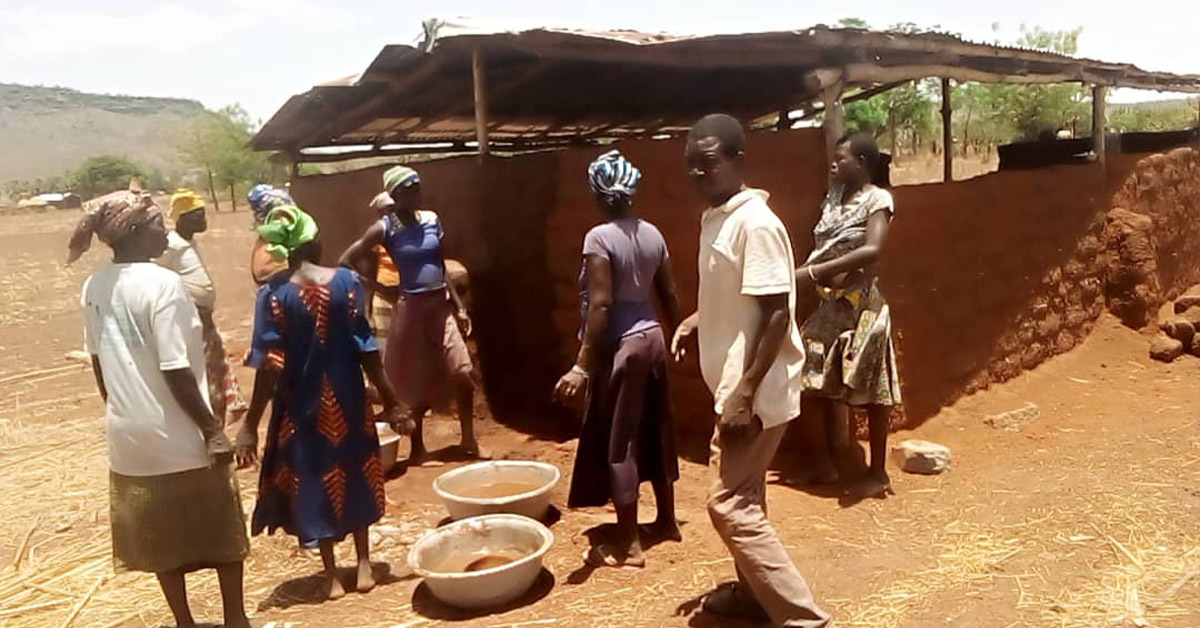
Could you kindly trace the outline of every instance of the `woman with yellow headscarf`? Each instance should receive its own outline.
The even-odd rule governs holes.
[[[189,295],[197,307],[203,326],[207,377],[210,399],[214,415],[223,424],[229,419],[236,421],[248,408],[241,395],[239,385],[214,319],[215,289],[195,241],[195,236],[208,230],[204,200],[191,189],[181,189],[172,196],[168,215],[174,222],[174,229],[168,233],[168,247],[157,263],[179,274]]]

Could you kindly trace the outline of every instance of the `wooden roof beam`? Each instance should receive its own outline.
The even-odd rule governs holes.
[[[394,97],[436,75],[443,68],[440,60],[430,59],[420,67],[393,81],[388,80],[388,86],[380,92],[368,98],[345,113],[332,119],[328,124],[323,124],[297,138],[296,145],[301,147],[306,146],[319,139],[331,141],[348,132],[356,129],[372,117],[376,111]]]

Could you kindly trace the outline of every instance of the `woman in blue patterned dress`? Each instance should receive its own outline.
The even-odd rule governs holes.
[[[258,424],[269,399],[273,405],[262,462],[258,499],[252,519],[252,533],[282,529],[306,543],[317,542],[324,565],[330,600],[343,596],[345,590],[337,578],[332,545],[352,533],[357,551],[357,590],[364,593],[375,586],[370,567],[368,526],[381,518],[385,505],[383,474],[373,413],[366,399],[363,371],[381,393],[388,416],[395,414],[396,397],[384,374],[378,350],[365,314],[361,284],[351,271],[317,266],[320,251],[314,219],[293,206],[273,209],[258,230],[275,258],[288,260],[289,273],[281,273],[259,291],[249,366],[258,369],[250,410],[236,442],[239,466],[251,465],[257,452]]]

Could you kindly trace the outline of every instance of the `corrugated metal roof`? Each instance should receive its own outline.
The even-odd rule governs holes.
[[[1200,93],[1200,76],[1144,71],[1134,65],[1076,58],[1046,51],[971,42],[943,33],[896,33],[820,26],[794,31],[716,35],[699,37],[620,30],[598,31],[558,28],[503,28],[460,21],[431,20],[424,23],[424,36],[416,46],[387,45],[356,80],[344,79],[319,86],[286,102],[251,142],[255,149],[291,150],[324,145],[423,143],[434,141],[468,142],[475,138],[471,55],[481,49],[486,71],[490,138],[521,143],[581,142],[683,129],[700,114],[720,110],[749,120],[808,103],[816,94],[815,75],[839,77],[846,88],[937,76],[955,79],[1021,83],[1077,81],[1104,85]]]

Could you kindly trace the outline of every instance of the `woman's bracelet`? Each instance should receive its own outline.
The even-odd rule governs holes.
[[[590,378],[590,374],[580,366],[576,364],[571,367],[571,372],[578,374],[586,378]]]

